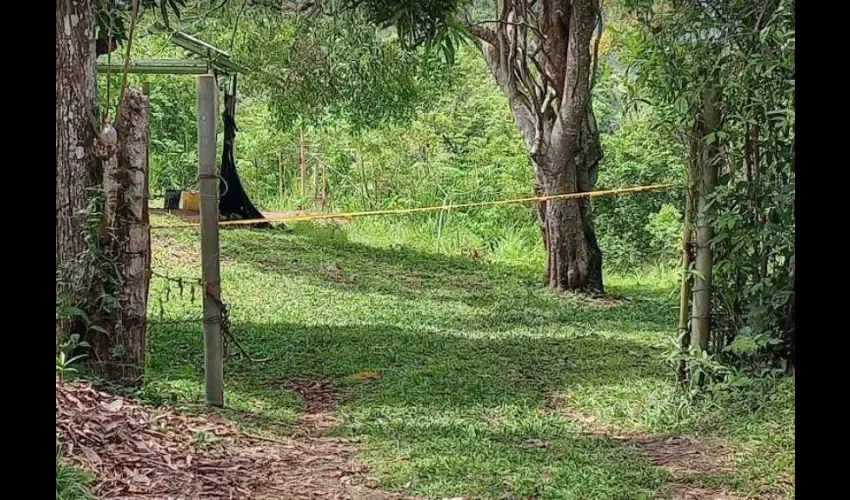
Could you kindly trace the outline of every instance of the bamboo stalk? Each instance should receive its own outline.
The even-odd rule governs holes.
[[[682,277],[680,289],[680,297],[678,327],[678,337],[682,351],[686,350],[690,342],[690,333],[688,328],[690,287],[691,282],[690,275],[692,230],[693,208],[693,195],[694,187],[690,181],[686,193],[681,250],[681,257]],[[680,360],[677,372],[680,383],[687,378],[687,367],[685,361]]]
[[[215,159],[216,148],[215,77],[211,75],[200,75],[197,82],[197,102],[198,142],[201,225],[201,248],[202,272],[204,288],[203,302],[204,306],[205,386],[207,403],[213,406],[223,406],[223,349],[221,332],[219,219],[218,200],[218,182]]]
[[[717,167],[719,150],[716,138],[714,142],[704,144],[700,161],[700,173],[698,183],[699,194],[697,206],[695,269],[698,273],[694,280],[692,316],[691,345],[705,350],[709,348],[713,256],[711,246],[714,233],[711,223],[709,198],[714,191],[717,181]],[[705,93],[703,107],[704,131],[708,134],[716,132],[720,123],[720,116],[716,101],[717,97],[716,89],[710,88]]]

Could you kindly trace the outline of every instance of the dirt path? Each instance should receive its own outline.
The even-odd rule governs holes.
[[[648,436],[633,432],[627,432],[606,424],[571,406],[561,398],[552,395],[543,406],[549,411],[555,411],[572,420],[580,422],[589,435],[608,438],[633,448],[637,454],[653,465],[670,473],[672,480],[659,494],[659,498],[671,500],[739,500],[750,499],[773,500],[782,498],[769,493],[744,496],[726,488],[718,487],[704,487],[693,483],[700,476],[729,473],[733,471],[733,455],[729,449],[717,440],[695,436],[674,436],[668,437]]]
[[[275,499],[398,500],[406,498],[370,487],[375,484],[363,465],[354,460],[354,448],[346,439],[324,437],[324,432],[332,425],[333,393],[327,381],[295,381],[290,383],[294,391],[307,395],[307,411],[290,439],[278,440],[244,434],[216,415],[198,415],[181,413],[169,408],[155,408],[97,390],[86,382],[62,382],[56,379],[56,431],[66,456],[95,476],[93,491],[99,499]]]

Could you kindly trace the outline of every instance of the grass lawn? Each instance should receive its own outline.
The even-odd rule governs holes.
[[[574,411],[622,431],[654,436],[701,433],[734,451],[734,471],[693,476],[689,481],[702,485],[722,485],[745,493],[767,488],[793,498],[794,437],[793,384],[783,380],[753,408],[736,403],[692,406],[674,392],[673,370],[662,362],[673,341],[677,302],[675,273],[658,270],[629,276],[606,276],[608,292],[628,299],[596,301],[542,290],[539,268],[481,261],[374,242],[380,240],[351,228],[337,229],[300,225],[293,231],[222,230],[222,290],[229,307],[233,333],[261,363],[234,358],[225,366],[226,402],[240,423],[269,432],[284,433],[297,420],[304,402],[280,386],[288,379],[330,377],[343,398],[333,432],[357,437],[361,456],[384,487],[432,497],[570,499],[654,499],[673,479],[669,472],[652,464],[624,442],[589,430],[586,423],[570,416]],[[201,294],[156,276],[152,282],[148,377],[141,396],[154,402],[189,403],[202,401],[203,354],[201,326],[198,319]],[[154,232],[154,271],[172,276],[199,277],[200,270],[199,237],[195,230]]]

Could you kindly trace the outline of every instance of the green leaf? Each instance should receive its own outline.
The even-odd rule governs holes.
[[[79,317],[88,322],[88,317],[84,311],[76,307],[70,306],[58,306],[56,312],[57,315],[63,317]]]

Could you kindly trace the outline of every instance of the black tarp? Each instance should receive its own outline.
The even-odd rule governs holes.
[[[245,192],[238,175],[234,157],[234,144],[237,128],[235,120],[231,113],[236,96],[226,93],[224,111],[222,116],[224,125],[224,141],[221,165],[219,191],[220,196],[219,205],[220,216],[224,219],[229,220],[239,219],[244,220],[256,220],[261,221],[265,219],[252,203]],[[266,222],[258,222],[250,227],[261,228],[271,228],[270,224]]]

